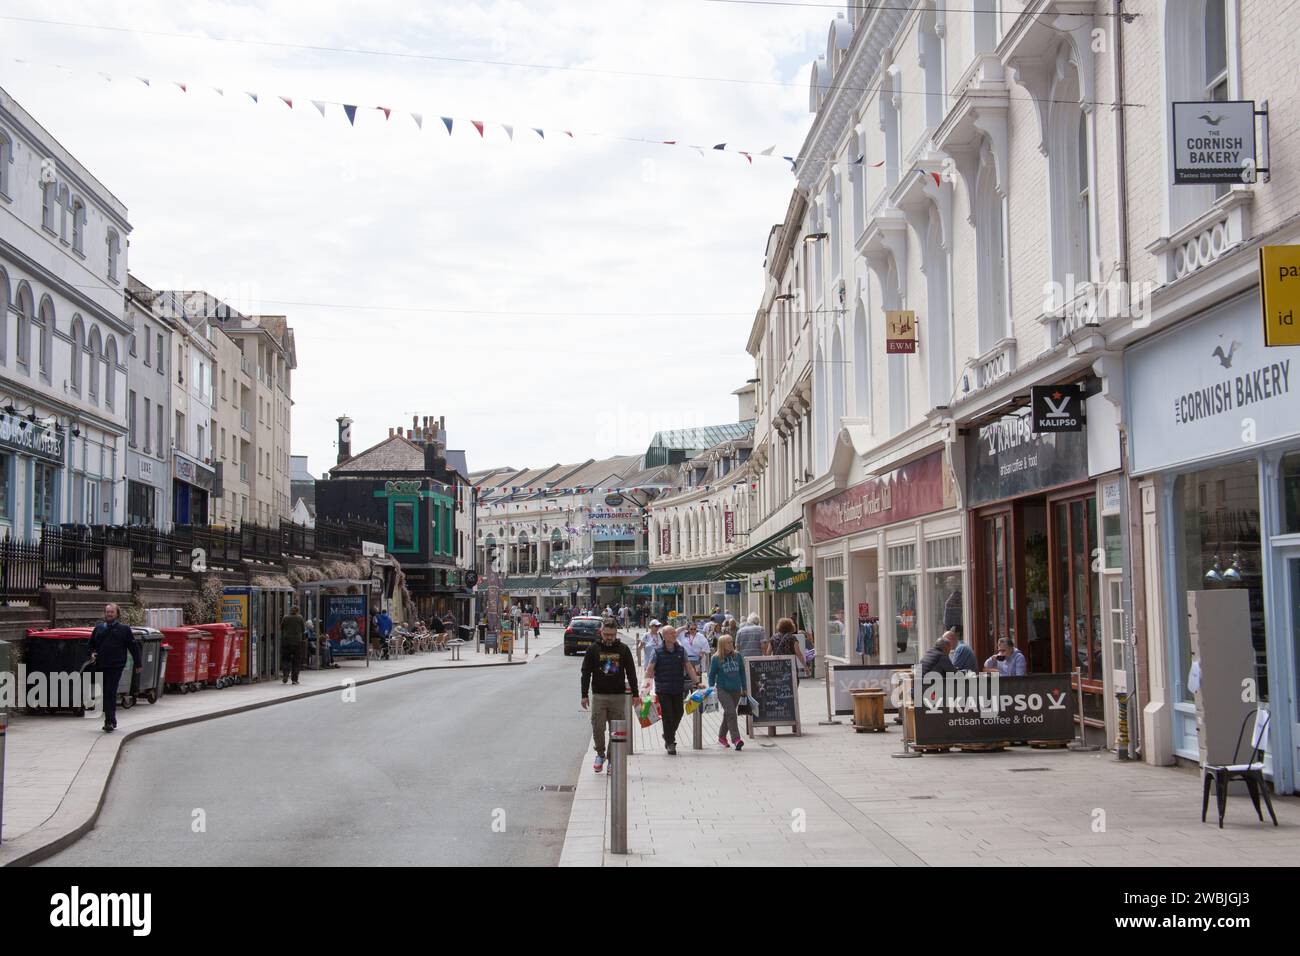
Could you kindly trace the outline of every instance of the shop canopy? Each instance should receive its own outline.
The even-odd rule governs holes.
[[[698,566],[665,568],[653,571],[628,583],[634,586],[681,584],[720,580],[722,567],[721,562]]]
[[[788,565],[793,561],[794,557],[780,542],[801,528],[803,519],[799,519],[760,542],[750,547],[724,562],[720,567],[720,572],[715,579],[743,577]]]
[[[537,577],[533,578],[509,578],[501,589],[512,593],[519,592],[527,592],[543,590],[548,590],[557,586],[557,581],[551,577]]]

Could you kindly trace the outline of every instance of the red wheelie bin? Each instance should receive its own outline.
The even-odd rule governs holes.
[[[168,688],[183,694],[199,689],[205,681],[210,635],[190,627],[163,628],[162,632],[170,650],[166,656],[165,673],[165,683]],[[203,655],[203,677],[200,676],[200,659],[201,647]]]
[[[238,664],[236,644],[240,640],[239,629],[232,624],[221,622],[196,625],[194,628],[212,636],[207,684],[222,688],[238,682]]]

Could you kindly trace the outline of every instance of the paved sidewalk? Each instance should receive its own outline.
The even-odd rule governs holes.
[[[1112,754],[1014,748],[1001,753],[956,753],[897,760],[890,755],[901,749],[901,728],[891,722],[887,734],[857,734],[844,716],[837,727],[817,724],[826,717],[824,682],[804,681],[800,693],[804,735],[796,738],[784,727],[774,739],[762,731],[739,753],[721,749],[716,742],[717,715],[705,715],[705,750],[692,752],[689,716],[678,733],[678,757],[669,757],[650,731],[637,730],[636,751],[629,764],[628,855],[608,854],[608,776],[591,772],[591,751],[581,766],[561,866],[720,865],[933,865],[1170,866],[1293,865],[1300,856],[1300,798],[1273,797],[1280,827],[1260,823],[1246,794],[1230,796],[1224,830],[1218,830],[1212,798],[1209,823],[1200,823],[1201,781],[1195,769],[1153,767],[1116,760]]]
[[[152,706],[144,701],[127,710],[118,709],[119,732],[104,735],[100,715],[83,717],[11,715],[7,738],[3,802],[3,841],[0,845],[0,866],[34,862],[71,843],[93,825],[123,744],[137,735],[325,693],[339,692],[344,681],[353,680],[357,686],[429,669],[468,668],[508,665],[506,655],[475,653],[472,642],[461,648],[461,661],[452,661],[450,652],[427,652],[388,661],[344,662],[337,669],[302,671],[298,686],[274,680],[182,695],[169,693]],[[512,661],[518,665],[561,644],[563,627],[543,624],[540,639],[531,639],[526,660],[521,640]]]

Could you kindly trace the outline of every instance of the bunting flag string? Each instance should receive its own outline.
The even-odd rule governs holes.
[[[701,157],[705,157],[706,147],[685,143],[678,139],[653,139],[594,132],[587,132],[583,136],[600,137],[627,142],[679,147],[693,150]],[[340,107],[350,127],[356,126],[358,105],[323,99],[309,99],[322,118],[328,119],[328,106]],[[736,154],[753,167],[755,155],[766,158],[777,158],[775,145],[759,151],[745,150],[729,147],[726,141],[712,145],[711,151]],[[53,68],[71,74],[93,73],[107,82],[111,82],[116,78],[111,74],[101,71],[85,71],[58,64],[49,64],[18,58],[10,58],[15,62],[27,65]],[[487,139],[487,126],[500,127],[509,142],[514,143],[514,124],[472,119],[468,121],[483,140]],[[189,95],[193,94],[192,84],[180,81],[169,81],[182,92]],[[449,136],[453,134],[455,117],[439,116]],[[293,111],[295,97],[277,94],[276,98]],[[159,89],[151,77],[135,76],[143,85],[151,89]],[[418,129],[423,130],[423,114],[414,112],[408,112]],[[547,140],[545,127],[529,126],[541,142]],[[372,107],[382,113],[387,122],[395,110],[391,106]],[[244,94],[255,104],[260,104],[259,93],[244,89]],[[797,167],[796,157],[782,154],[779,158],[790,164],[792,171]],[[572,140],[578,136],[572,129],[561,129],[561,133]],[[202,87],[224,97],[224,88],[208,86]],[[860,157],[855,163],[861,164],[864,160]]]

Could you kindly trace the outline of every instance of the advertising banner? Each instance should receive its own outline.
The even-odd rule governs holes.
[[[897,712],[900,699],[898,688],[912,668],[906,665],[837,665],[832,666],[833,682],[832,695],[833,707],[835,715],[848,715],[853,713],[851,690],[870,689],[880,689],[887,692],[885,707],[886,712]]]
[[[916,744],[921,745],[951,745],[1029,741],[1068,741],[1074,739],[1076,706],[1071,674],[1028,675],[1017,677],[1002,677],[996,674],[961,675],[930,672],[916,686],[917,699],[915,712]]]
[[[325,631],[335,658],[351,658],[364,659],[367,655],[368,614],[368,596],[363,594],[346,594],[342,595],[321,595],[321,604]]]
[[[1034,434],[1030,409],[1024,408],[979,428],[978,434],[967,435],[968,506],[975,506],[1088,479],[1088,443],[1085,430]]]

